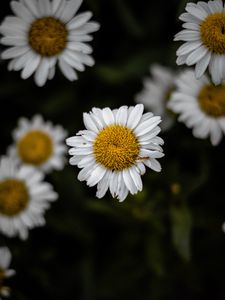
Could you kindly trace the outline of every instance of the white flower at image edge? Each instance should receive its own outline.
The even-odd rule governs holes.
[[[8,287],[4,286],[4,280],[16,274],[15,270],[9,268],[11,261],[12,257],[11,253],[7,247],[0,247],[0,295],[7,297],[10,295],[10,290]]]
[[[210,136],[211,143],[215,146],[219,144],[225,133],[225,84],[216,86],[210,82],[209,78],[205,75],[199,80],[196,79],[193,70],[186,70],[179,75],[175,82],[176,87],[171,99],[168,103],[168,108],[179,115],[178,120],[184,123],[189,128],[193,128],[193,135],[198,138],[205,139]]]
[[[58,196],[53,190],[51,184],[43,181],[45,175],[34,168],[18,164],[15,160],[10,157],[2,157],[0,160],[0,231],[8,237],[14,237],[18,235],[22,239],[26,239],[28,236],[28,230],[38,226],[42,226],[45,225],[44,212],[50,207],[50,203],[58,198]]]
[[[141,177],[145,172],[147,167],[157,172],[161,172],[161,167],[157,159],[164,156],[162,148],[163,140],[157,136],[161,130],[158,125],[161,121],[161,118],[150,113],[143,113],[144,109],[144,105],[140,104],[133,107],[122,106],[118,109],[111,110],[110,108],[99,109],[94,107],[90,113],[84,113],[84,122],[86,129],[78,132],[76,136],[67,139],[67,145],[73,147],[69,150],[69,154],[73,156],[70,160],[70,165],[76,165],[83,170],[79,171],[78,179],[81,181],[87,181],[87,185],[91,187],[97,185],[97,197],[102,198],[109,189],[113,197],[118,198],[121,202],[127,197],[128,193],[135,194],[143,189]]]
[[[90,33],[99,30],[99,24],[95,22],[88,22],[92,16],[92,12],[86,12],[76,15],[77,12],[82,3],[82,0],[21,0],[19,1],[11,1],[10,5],[15,16],[9,16],[5,18],[0,27],[0,31],[3,36],[1,39],[1,44],[11,47],[1,53],[2,59],[10,59],[8,69],[17,71],[21,70],[21,78],[26,79],[34,73],[34,77],[35,81],[38,86],[43,86],[47,80],[54,78],[56,64],[58,64],[60,69],[66,78],[74,82],[78,77],[76,71],[85,71],[85,66],[94,66],[94,60],[90,55],[93,49],[86,43],[92,40]]]
[[[166,67],[157,64],[153,64],[150,68],[150,72],[151,76],[144,79],[144,87],[142,91],[136,96],[136,102],[144,104],[146,109],[152,112],[156,115],[160,115],[162,117],[162,121],[161,125],[162,131],[166,131],[170,129],[174,122],[174,116],[167,108],[167,103],[171,96],[172,92],[174,88],[175,72]]]
[[[62,126],[58,125],[54,126],[50,121],[45,122],[41,115],[36,115],[30,120],[23,118],[19,119],[18,127],[13,132],[14,144],[9,147],[9,155],[18,160],[19,163],[27,164],[39,169],[44,172],[48,173],[53,170],[62,170],[65,164],[65,155],[67,148],[64,141],[67,136],[67,132],[63,128]]]
[[[184,21],[183,27],[184,29],[175,36],[175,41],[182,41],[186,42],[177,50],[177,65],[187,64],[188,66],[195,65],[195,75],[198,80],[203,75],[208,68],[210,74],[215,85],[222,83],[225,79],[225,8],[222,0],[216,0],[214,1],[205,2],[201,1],[196,3],[188,3],[186,7],[186,12],[181,15],[180,20]]]

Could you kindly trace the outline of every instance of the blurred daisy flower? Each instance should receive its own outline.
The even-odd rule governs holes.
[[[0,231],[4,234],[10,237],[13,237],[17,235],[22,239],[26,239],[28,236],[28,230],[37,226],[42,226],[45,224],[45,220],[43,216],[45,210],[49,208],[51,201],[57,200],[57,195],[53,190],[52,186],[48,182],[43,182],[44,174],[31,167],[23,165],[19,166],[16,161],[8,157],[2,157],[0,160]]]
[[[196,4],[194,3],[188,3],[186,7],[186,12],[181,15],[180,19],[185,22],[183,25],[184,29],[175,36],[175,41],[186,41],[178,50],[177,53],[178,57],[177,62],[178,65],[186,64],[190,66],[196,64],[195,69],[195,75],[198,80],[202,76],[209,66],[209,71],[212,77],[212,81],[217,85],[223,82],[225,78],[225,8],[222,0],[217,0],[206,3],[201,1]]]
[[[225,223],[224,222],[222,226],[222,230],[225,234]]]
[[[153,112],[153,113],[162,117],[162,122],[161,127],[163,132],[170,129],[174,121],[174,117],[172,113],[167,109],[167,103],[171,96],[172,92],[174,88],[174,81],[175,73],[168,68],[155,64],[150,67],[151,78],[145,78],[144,83],[144,88],[141,93],[136,96],[136,102],[144,104],[147,109]]]
[[[193,135],[198,138],[204,139],[210,137],[212,145],[216,145],[219,144],[225,132],[225,85],[220,85],[216,86],[211,83],[208,77],[204,75],[199,81],[195,77],[194,71],[190,70],[186,70],[176,79],[176,89],[172,96],[172,97],[168,104],[169,109],[180,115],[178,120],[185,123],[188,128],[193,128]]]
[[[19,162],[30,165],[40,169],[44,172],[49,172],[54,169],[60,170],[64,167],[65,161],[65,154],[67,150],[64,141],[67,136],[67,132],[60,126],[55,126],[50,122],[44,122],[43,118],[39,115],[35,115],[30,121],[22,117],[19,121],[18,127],[13,133],[13,137],[15,142],[16,143],[9,148],[9,153],[12,157],[16,158]]]
[[[1,25],[0,30],[4,37],[0,40],[2,45],[11,46],[2,53],[2,59],[11,59],[8,68],[10,70],[21,70],[21,78],[26,79],[34,73],[35,82],[39,86],[43,86],[47,80],[54,78],[56,64],[58,63],[60,69],[66,78],[72,81],[77,79],[77,71],[84,71],[85,65],[90,66],[94,66],[94,59],[90,56],[92,49],[86,42],[93,40],[89,34],[99,29],[99,24],[95,22],[88,22],[92,16],[92,12],[87,12],[76,15],[76,14],[83,0],[21,0],[19,1],[10,1],[11,8],[15,16],[7,16]]]
[[[14,275],[15,275],[15,271],[9,268],[11,261],[11,253],[7,247],[0,247],[0,295],[3,296],[8,297],[10,294],[10,290],[8,287],[4,286],[4,280]]]
[[[97,185],[97,197],[102,198],[109,188],[112,195],[122,201],[127,197],[128,193],[135,194],[143,189],[141,177],[146,171],[146,166],[157,172],[161,172],[161,167],[157,159],[164,156],[162,148],[163,140],[157,136],[161,130],[158,125],[161,121],[161,118],[150,113],[143,114],[144,106],[141,104],[132,107],[123,106],[118,109],[111,110],[110,108],[99,109],[94,107],[90,113],[84,113],[84,122],[86,129],[81,131],[75,136],[67,139],[67,145],[73,147],[69,150],[69,154],[73,156],[70,160],[70,165],[77,165],[81,170],[77,178],[81,181],[87,181],[87,185],[91,187]]]

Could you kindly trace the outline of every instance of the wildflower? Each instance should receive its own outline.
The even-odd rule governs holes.
[[[204,73],[208,67],[212,80],[217,85],[221,83],[225,80],[225,14],[223,0],[217,0],[206,3],[201,1],[196,4],[194,3],[188,3],[186,7],[186,12],[181,15],[180,19],[185,22],[183,25],[184,29],[175,36],[175,41],[185,41],[185,43],[178,49],[177,54],[178,55],[177,62],[178,65],[187,64],[188,66],[195,65],[195,75],[198,80]]]
[[[14,157],[21,163],[30,165],[40,169],[44,172],[48,172],[54,169],[60,170],[64,167],[65,161],[66,145],[65,147],[64,141],[67,135],[66,131],[60,126],[55,126],[50,122],[44,122],[43,118],[39,115],[35,115],[31,121],[24,118],[20,118],[18,127],[13,133],[13,137],[15,142],[16,143],[9,148],[9,153]]]
[[[94,107],[90,113],[84,113],[84,122],[86,130],[81,131],[75,136],[67,139],[67,145],[73,147],[69,150],[69,154],[73,156],[70,160],[70,165],[77,165],[81,170],[77,178],[81,181],[87,181],[87,185],[91,187],[97,184],[97,197],[102,198],[109,188],[112,195],[122,201],[127,197],[128,193],[135,194],[143,189],[141,177],[146,171],[146,166],[158,172],[161,172],[161,167],[157,159],[164,156],[162,148],[163,140],[157,136],[161,129],[157,126],[161,121],[161,117],[153,116],[151,112],[143,114],[144,106],[140,104],[133,107],[122,106],[118,109],[111,110],[110,108],[99,109]]]
[[[0,30],[4,37],[0,40],[2,45],[11,46],[2,53],[2,58],[11,60],[8,66],[8,70],[21,70],[21,78],[26,79],[34,73],[34,77],[35,81],[38,86],[43,86],[47,80],[54,78],[56,64],[58,63],[60,69],[66,78],[72,81],[77,79],[77,71],[85,71],[85,66],[94,66],[94,59],[90,56],[92,49],[86,42],[93,40],[89,34],[99,29],[99,24],[95,22],[88,22],[92,16],[92,12],[87,12],[76,15],[76,14],[83,0],[38,0],[24,0],[22,1],[10,1],[11,8],[15,16],[7,16],[1,25]]]
[[[193,128],[193,135],[198,138],[204,139],[210,136],[211,143],[215,145],[219,144],[225,132],[225,84],[216,86],[211,83],[208,77],[204,75],[200,80],[195,79],[194,71],[190,70],[186,70],[176,79],[176,88],[168,104],[168,108],[174,112],[179,114],[179,121],[185,123],[188,128]]]
[[[17,235],[22,239],[26,239],[28,236],[28,230],[38,226],[42,226],[45,224],[44,213],[49,207],[51,201],[57,200],[57,195],[53,190],[52,186],[48,182],[43,182],[44,174],[33,168],[22,165],[19,166],[15,160],[9,157],[2,157],[0,160],[0,231],[4,234],[10,237],[13,237]]]

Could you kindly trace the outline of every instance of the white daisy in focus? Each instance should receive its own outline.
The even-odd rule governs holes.
[[[225,132],[225,84],[216,86],[211,83],[208,77],[204,75],[199,81],[195,77],[194,71],[190,70],[186,70],[176,79],[176,88],[168,104],[168,108],[180,115],[178,120],[186,124],[186,126],[193,129],[193,135],[198,138],[204,139],[210,136],[211,143],[215,146],[220,142]]]
[[[143,189],[141,177],[146,171],[146,166],[158,172],[161,172],[161,167],[157,159],[164,156],[162,148],[163,140],[157,136],[161,130],[158,125],[161,121],[161,118],[150,113],[143,114],[144,106],[141,104],[132,107],[123,106],[118,109],[111,110],[110,108],[99,109],[94,107],[90,113],[84,113],[84,122],[86,129],[78,132],[76,136],[67,139],[67,145],[73,147],[69,150],[69,154],[73,156],[70,160],[70,165],[77,165],[81,170],[77,178],[81,181],[87,181],[87,185],[91,187],[97,185],[97,197],[102,198],[109,188],[112,195],[122,201],[127,197],[128,193],[135,194]]]
[[[177,62],[178,65],[187,64],[188,66],[195,65],[195,75],[198,80],[202,76],[208,67],[213,81],[216,86],[225,80],[225,8],[222,0],[216,0],[206,3],[201,1],[196,4],[194,3],[188,3],[186,7],[186,12],[181,15],[180,19],[185,22],[183,25],[184,29],[175,36],[175,41],[184,41],[185,43],[178,49],[177,54],[178,55]]]
[[[12,259],[11,253],[7,247],[0,247],[0,295],[6,297],[8,297],[10,294],[10,290],[8,287],[4,286],[4,283],[5,279],[6,279],[14,275],[15,275],[15,271],[9,268],[11,261],[11,257]]]
[[[174,87],[175,73],[168,68],[155,64],[150,67],[151,78],[144,78],[144,89],[138,94],[136,98],[136,102],[144,104],[147,109],[151,111],[156,115],[160,115],[162,117],[162,121],[161,126],[163,132],[170,129],[174,122],[174,117],[172,113],[167,109],[167,103],[171,96]]]
[[[44,213],[49,207],[51,202],[57,199],[57,195],[53,190],[52,186],[48,182],[43,182],[44,174],[32,167],[21,165],[20,167],[17,162],[11,158],[6,157],[2,157],[0,161],[0,231],[7,236],[12,237],[19,235],[20,239],[26,239],[28,236],[28,230],[38,226],[42,226],[45,224]]]
[[[90,33],[97,31],[100,28],[98,23],[89,21],[92,16],[92,12],[87,12],[75,15],[82,4],[82,0],[20,0],[10,2],[11,8],[15,16],[10,16],[6,17],[0,27],[0,32],[4,36],[1,40],[2,45],[11,46],[1,54],[3,59],[11,59],[7,69],[17,71],[21,70],[21,78],[26,79],[34,73],[34,77],[35,81],[38,86],[43,86],[47,80],[54,78],[56,64],[58,64],[60,69],[66,78],[72,81],[77,79],[77,71],[85,71],[85,66],[94,66],[94,60],[90,55],[93,49],[86,43],[92,40]]]
[[[55,126],[50,122],[44,122],[43,118],[39,115],[35,115],[30,122],[28,119],[22,118],[19,121],[18,127],[13,133],[13,137],[15,142],[16,143],[9,148],[9,153],[12,157],[17,159],[21,163],[30,165],[40,169],[44,172],[49,172],[54,169],[59,170],[63,169],[65,162],[65,155],[67,148],[64,143],[64,141],[67,136],[67,132],[59,125]]]

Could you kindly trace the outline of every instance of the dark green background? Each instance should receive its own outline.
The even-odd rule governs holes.
[[[62,172],[54,172],[45,179],[52,183],[59,194],[59,199],[46,214],[47,227],[31,230],[29,239],[25,242],[0,236],[0,244],[9,246],[13,254],[12,267],[16,269],[17,275],[8,282],[12,289],[12,300],[66,299],[89,300],[159,300],[175,299],[180,300],[225,300],[225,234],[220,230],[225,217],[224,167],[225,168],[224,141],[217,147],[211,146],[210,142],[195,139],[185,126],[177,123],[169,133],[161,135],[165,140],[165,158],[161,159],[163,169],[160,175],[149,170],[143,178],[144,184],[143,192],[134,197],[128,197],[124,203],[120,204],[108,195],[102,200],[95,199],[95,188],[90,189],[76,179],[78,172],[76,168],[67,165]],[[7,63],[1,60],[0,73],[1,77],[0,86],[1,109],[0,128],[1,133],[0,154],[4,154],[11,141],[11,132],[17,125],[18,118],[22,116],[30,117],[39,112],[47,119],[63,125],[68,131],[70,136],[83,129],[82,112],[91,110],[93,106],[115,108],[125,104],[134,104],[134,97],[142,88],[142,77],[148,74],[149,64],[156,62],[175,68],[176,52],[178,44],[173,42],[173,35],[182,28],[177,16],[183,11],[187,1],[173,0],[142,1],[124,0],[85,0],[80,11],[90,10],[94,12],[94,19],[101,23],[101,30],[94,35],[93,49],[96,65],[80,74],[78,82],[70,83],[58,72],[55,78],[43,88],[36,87],[32,79],[23,81],[17,72],[7,72]],[[1,3],[1,19],[10,13],[8,0]],[[173,184],[180,184],[180,193],[176,195],[171,192]]]

